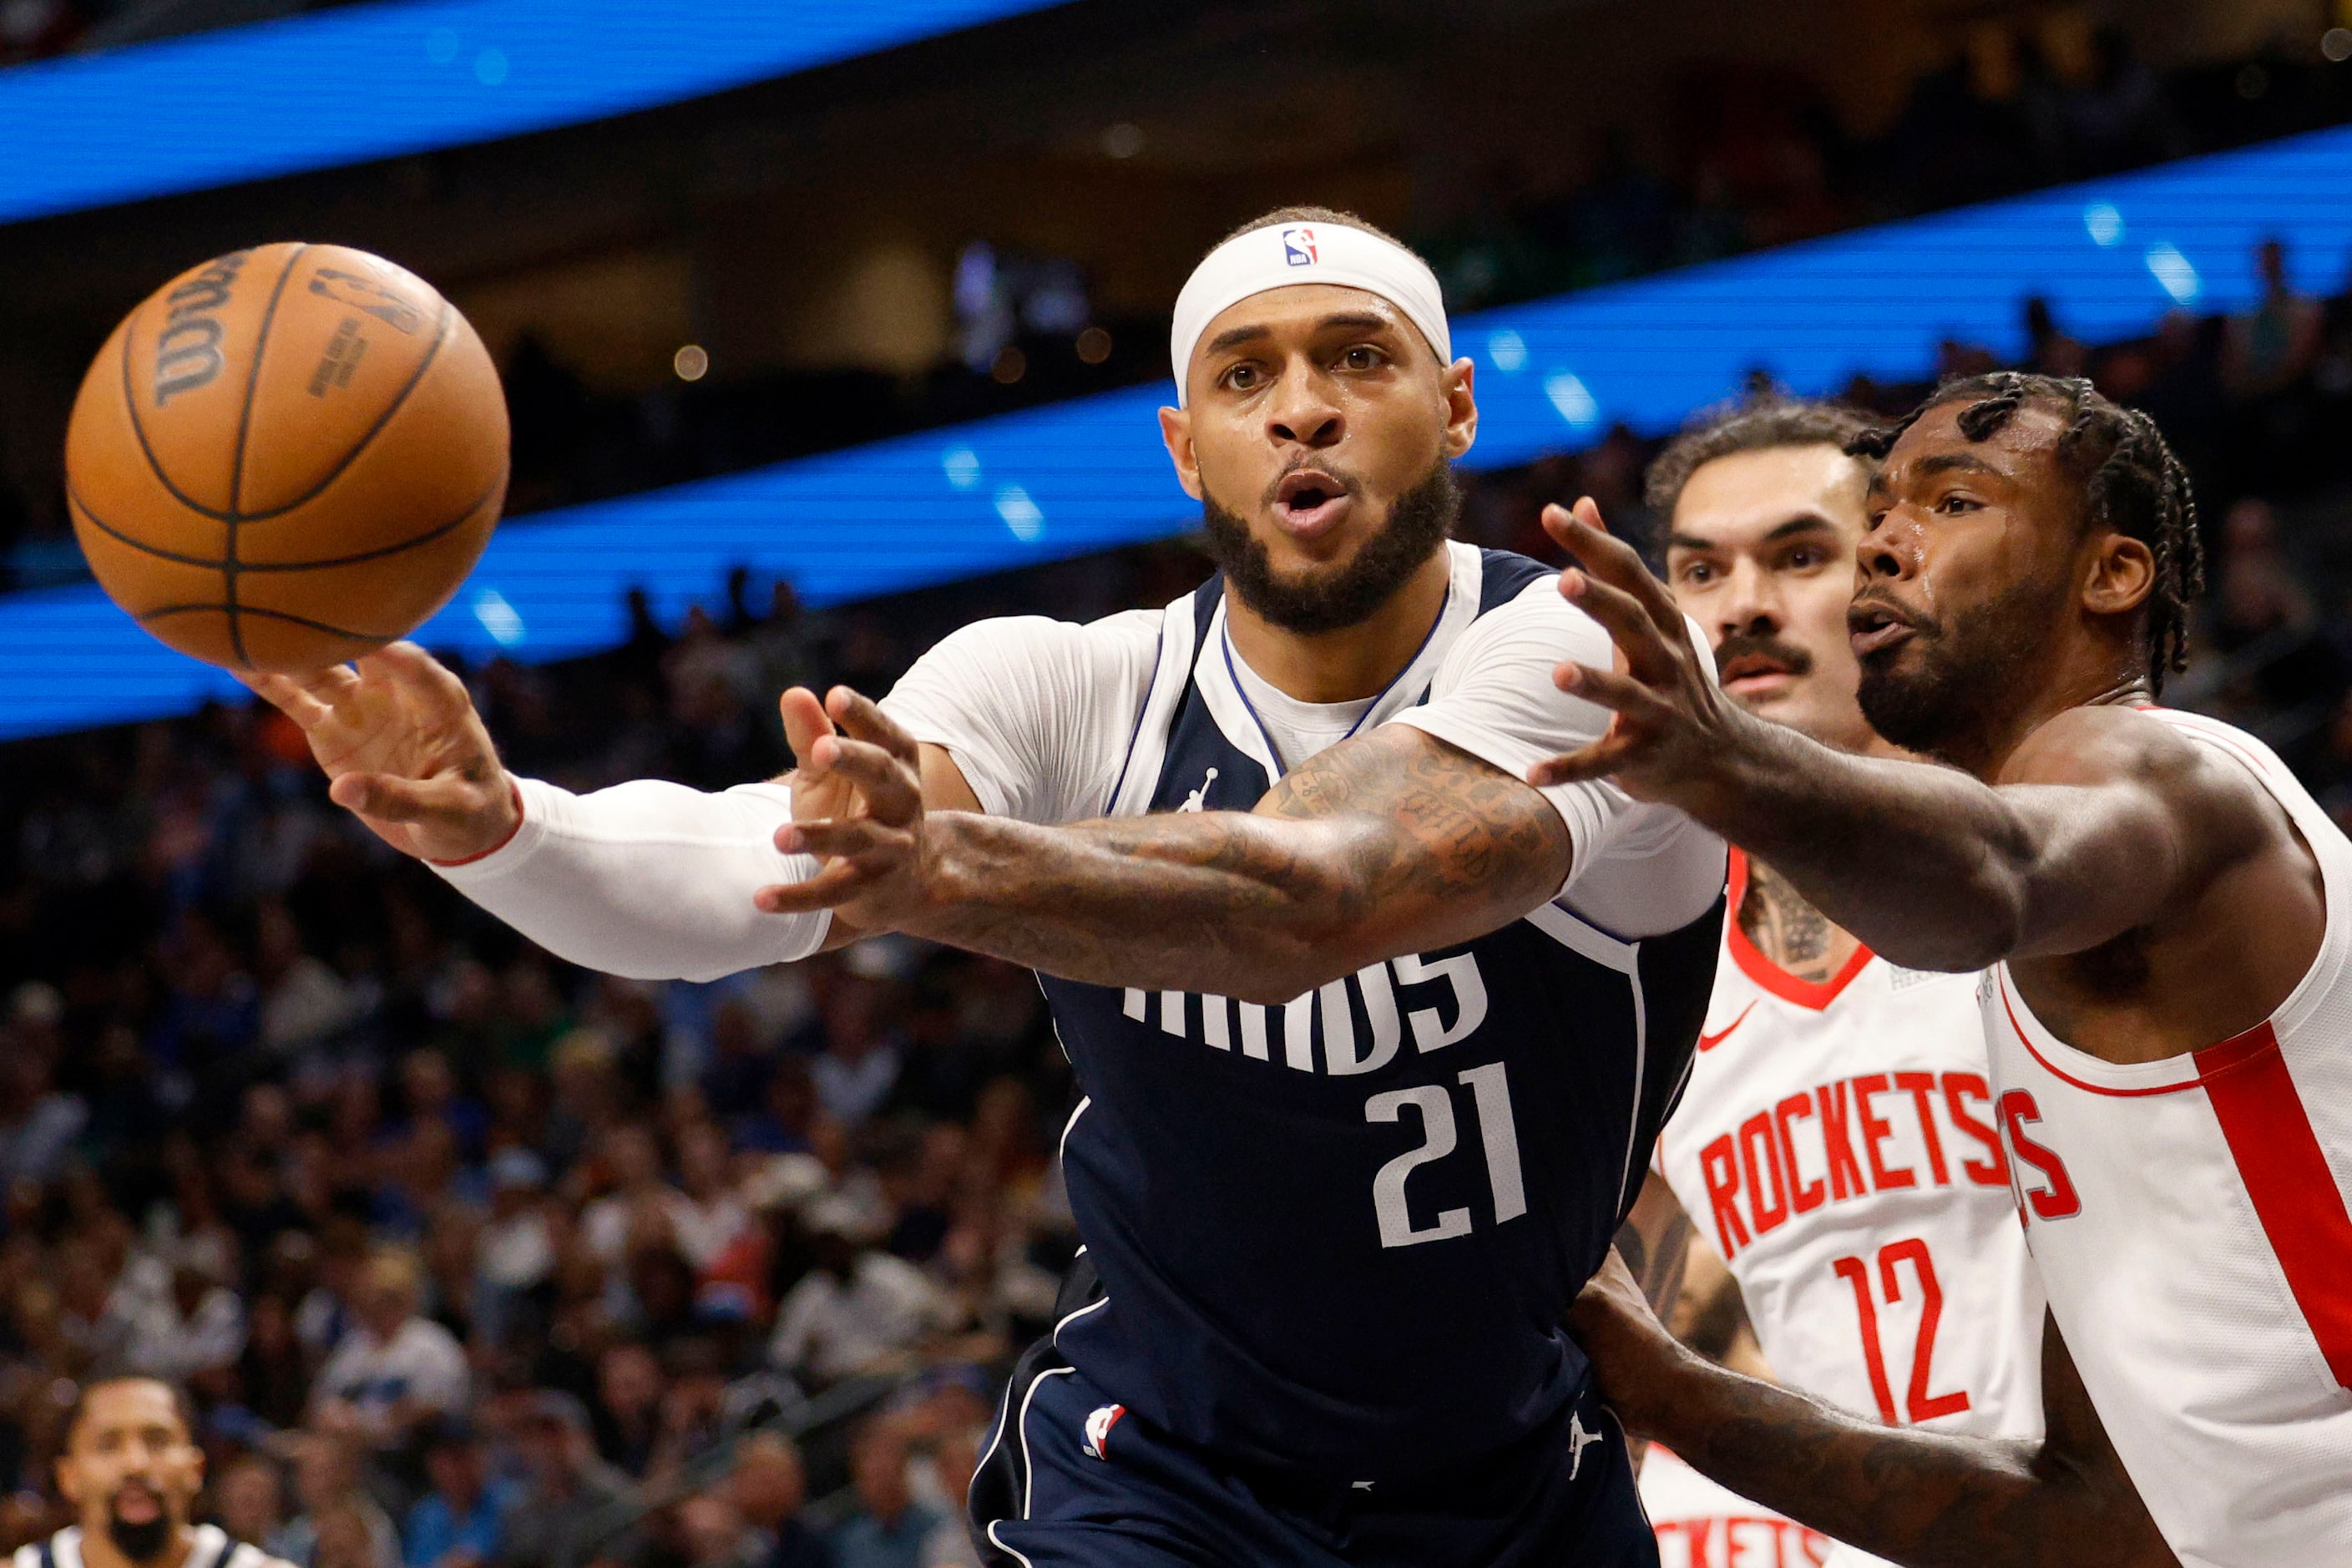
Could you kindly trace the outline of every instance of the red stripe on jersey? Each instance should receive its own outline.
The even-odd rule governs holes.
[[[1727,900],[1728,914],[1725,930],[1727,948],[1738,967],[1761,987],[1782,999],[1814,1011],[1823,1011],[1867,965],[1874,954],[1861,943],[1841,971],[1825,983],[1807,981],[1787,971],[1759,949],[1742,928],[1738,918],[1748,883],[1748,862],[1744,852],[1734,847],[1729,851]]]
[[[2297,1303],[2337,1384],[2352,1389],[2352,1218],[2319,1143],[2269,1022],[2194,1055],[2200,1076],[2240,1175]]]

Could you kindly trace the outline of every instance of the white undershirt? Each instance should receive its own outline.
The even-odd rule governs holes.
[[[563,959],[631,977],[702,979],[808,955],[824,942],[825,918],[761,916],[750,904],[757,888],[813,876],[814,858],[777,854],[770,837],[791,816],[787,787],[751,784],[715,795],[644,780],[582,796],[524,779],[524,827],[508,846],[468,866],[436,868],[461,891]],[[1138,609],[1084,625],[1034,616],[988,619],[950,633],[919,659],[881,703],[919,741],[946,748],[985,812],[1046,826],[1096,818],[1108,811],[1154,678],[1165,612]],[[1556,689],[1550,672],[1564,657],[1605,668],[1613,655],[1607,633],[1545,579],[1480,616],[1481,554],[1454,543],[1448,605],[1412,679],[1427,681],[1431,700],[1386,720],[1423,731],[1519,780],[1537,761],[1580,748],[1606,731],[1608,712]],[[1570,832],[1572,864],[1562,900],[1595,924],[1629,940],[1679,928],[1705,911],[1724,888],[1722,843],[1677,811],[1634,801],[1611,781],[1593,781],[1542,790]],[[1234,654],[1231,671],[1286,767],[1294,769],[1353,732],[1380,698],[1334,704],[1305,703],[1280,691]],[[1222,621],[1207,657],[1223,660]]]

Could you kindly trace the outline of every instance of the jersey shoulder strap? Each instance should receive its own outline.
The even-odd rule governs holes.
[[[1556,574],[1556,569],[1517,552],[1491,549],[1481,550],[1483,577],[1478,614],[1483,616],[1517,597],[1533,583]]]

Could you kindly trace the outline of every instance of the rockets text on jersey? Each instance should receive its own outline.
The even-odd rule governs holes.
[[[1788,974],[1750,942],[1734,920],[1726,923],[1726,951],[1688,1086],[1659,1143],[1658,1164],[1699,1232],[1732,1269],[1774,1374],[1792,1385],[1888,1423],[2016,1436],[2040,1433],[2039,1352],[2043,1305],[2014,1212],[2012,1162],[2001,1141],[1974,992],[1976,977],[1903,971],[1861,949],[1841,974],[1819,984]],[[1734,852],[1730,907],[1736,911],[1746,890],[1746,861]]]
[[[2148,709],[2149,715],[2246,771],[2280,803],[2319,862],[2326,910],[2321,951],[2304,978],[2268,1021],[2189,1055],[2122,1066],[2062,1043],[2028,1008],[2004,964],[1985,978],[1980,1005],[2023,1226],[2068,1351],[2137,1492],[2184,1568],[2352,1562],[2352,845],[2270,749],[2244,732],[2200,716]]]

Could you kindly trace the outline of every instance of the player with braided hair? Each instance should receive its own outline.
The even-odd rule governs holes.
[[[1882,460],[1926,408],[1967,399],[1958,426],[1972,441],[1985,441],[2032,399],[2070,409],[2071,418],[2055,448],[2061,462],[2084,477],[2087,521],[2092,526],[2115,529],[2150,546],[2157,577],[2147,603],[2148,679],[2153,692],[2160,693],[2167,675],[2186,668],[2191,606],[2204,587],[2204,552],[2192,489],[2187,471],[2148,415],[2116,405],[2097,393],[2090,380],[2003,371],[1951,382],[1937,390],[1935,400],[1893,425],[1864,431],[1851,447],[1854,454]]]
[[[1863,712],[1881,737],[1949,766],[1843,753],[1724,700],[1666,591],[1585,504],[1546,520],[1579,560],[1561,589],[1610,627],[1621,665],[1563,664],[1557,683],[1615,711],[1607,736],[1532,771],[1537,783],[1612,776],[1635,798],[1677,805],[1772,868],[1811,906],[1895,965],[1985,974],[1977,992],[1993,1091],[1988,1117],[2050,1306],[2041,1358],[2045,1436],[2011,1440],[1884,1428],[1693,1357],[1659,1328],[1622,1268],[1588,1287],[1572,1322],[1621,1417],[1741,1494],[1900,1564],[2252,1568],[2352,1558],[2352,842],[2262,742],[2220,722],[2156,706],[2156,684],[2178,661],[2200,567],[2187,482],[2154,426],[2081,383],[2006,374],[1951,384],[1882,437],[1847,617]],[[1885,1254],[1865,1279],[1882,1300],[1940,1308],[1934,1287]],[[1863,1121],[1855,1142],[1874,1167],[1886,1124]]]

